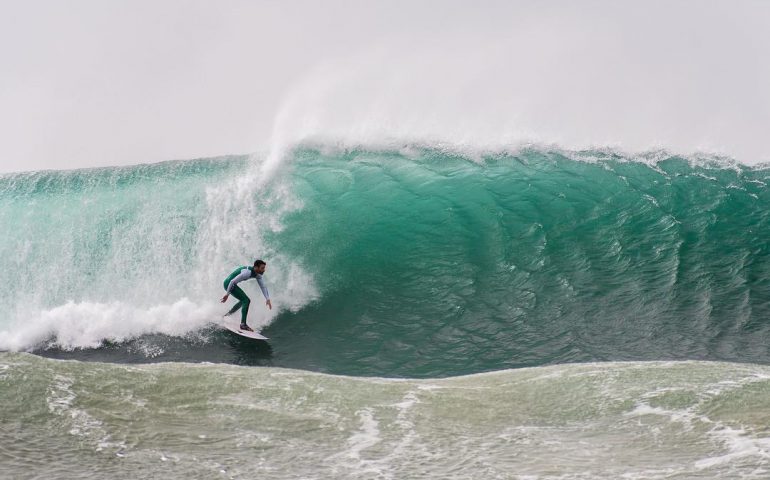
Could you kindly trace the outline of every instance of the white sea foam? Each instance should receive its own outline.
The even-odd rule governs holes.
[[[221,314],[214,303],[197,304],[185,297],[171,304],[161,304],[147,308],[138,308],[123,302],[99,303],[83,302],[79,303],[69,302],[63,305],[35,313],[30,313],[0,332],[0,349],[14,351],[29,349],[46,342],[66,349],[99,347],[105,340],[119,342],[150,333],[158,333],[176,336],[181,336],[201,328]]]
[[[359,430],[355,432],[349,437],[348,442],[349,447],[347,454],[350,458],[361,459],[361,452],[375,445],[381,441],[380,435],[379,424],[375,418],[371,409],[364,409],[357,412],[361,425]]]
[[[104,423],[90,414],[87,410],[77,407],[77,395],[74,390],[72,378],[62,375],[55,375],[47,391],[46,400],[49,412],[65,419],[69,426],[68,435],[84,438],[95,438],[96,451],[111,448],[124,449],[126,445],[122,442],[114,442],[105,428]]]
[[[748,458],[753,458],[754,463],[758,466],[761,464],[766,466],[770,466],[770,437],[757,437],[749,432],[741,428],[733,428],[725,426],[714,429],[710,432],[710,436],[719,444],[728,450],[724,453],[708,457],[697,461],[694,466],[699,469],[705,469],[727,464]]]

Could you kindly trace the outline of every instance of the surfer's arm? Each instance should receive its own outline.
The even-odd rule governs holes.
[[[264,284],[262,278],[259,276],[256,278],[259,286],[266,300],[266,305],[271,309],[272,309],[272,305],[268,290],[267,288]]]
[[[270,298],[268,290],[266,286],[264,285],[263,280],[261,277],[257,277],[256,279],[261,290],[266,300],[270,300]]]

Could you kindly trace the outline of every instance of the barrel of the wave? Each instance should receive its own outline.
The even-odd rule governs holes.
[[[282,229],[267,237],[282,253],[302,264],[319,284],[319,300],[294,311],[286,311],[270,331],[293,352],[292,366],[323,365],[327,371],[372,375],[436,376],[554,363],[622,359],[698,358],[760,362],[769,361],[770,329],[763,328],[762,319],[770,314],[770,287],[761,279],[770,277],[767,169],[672,156],[632,159],[605,152],[577,153],[535,150],[470,159],[430,149],[409,152],[360,150],[339,151],[297,150],[289,179],[300,208],[282,218]],[[299,324],[304,335],[288,334]]]

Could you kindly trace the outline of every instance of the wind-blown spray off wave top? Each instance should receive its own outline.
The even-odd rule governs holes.
[[[235,266],[261,256],[268,261],[267,282],[274,294],[276,310],[269,312],[256,300],[249,317],[265,328],[276,350],[252,362],[350,374],[431,377],[555,363],[608,360],[709,359],[768,363],[770,286],[768,170],[711,158],[683,158],[660,153],[633,158],[609,151],[565,152],[541,149],[460,155],[429,147],[339,149],[309,145],[293,148],[282,163],[271,165],[272,178],[260,178],[260,161],[236,157],[112,169],[10,175],[0,178],[0,216],[9,233],[2,238],[0,348],[13,350],[95,348],[108,339],[110,348],[134,345],[151,335],[166,335],[150,350],[156,358],[243,361],[244,353],[207,325],[220,315],[221,280]]]

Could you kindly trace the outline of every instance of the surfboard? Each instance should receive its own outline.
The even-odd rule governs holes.
[[[255,331],[251,332],[246,330],[242,330],[239,328],[240,324],[240,314],[237,319],[233,316],[228,316],[223,318],[221,324],[228,330],[241,336],[257,340],[268,340],[268,338]]]

